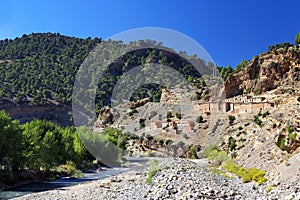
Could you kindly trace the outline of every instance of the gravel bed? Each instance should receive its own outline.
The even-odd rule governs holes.
[[[283,192],[278,188],[268,192],[266,190],[266,185],[259,186],[254,182],[244,184],[237,176],[226,177],[217,173],[213,172],[205,161],[198,160],[197,163],[190,160],[170,158],[164,159],[157,159],[161,170],[154,175],[151,184],[146,184],[146,180],[148,176],[149,162],[143,169],[131,171],[102,180],[60,189],[27,195],[16,199],[22,200],[39,199],[109,199],[124,200],[126,199],[135,200],[146,199],[148,200],[169,199],[237,199],[250,200],[257,199],[261,200],[266,199],[300,199],[300,190],[297,191],[298,186],[294,186],[287,188],[283,188],[283,190],[290,190],[289,195],[280,196]]]

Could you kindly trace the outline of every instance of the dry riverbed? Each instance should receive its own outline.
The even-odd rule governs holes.
[[[259,186],[254,182],[245,184],[238,178],[234,176],[228,177],[218,174],[212,171],[205,160],[199,160],[195,161],[183,159],[165,158],[167,159],[157,159],[159,162],[152,162],[151,167],[149,162],[143,167],[136,168],[133,170],[107,178],[102,180],[94,181],[74,186],[43,192],[31,194],[16,198],[16,200],[45,199],[108,199],[106,200],[115,199],[123,200],[126,199],[147,199],[151,200],[158,199],[248,199],[299,199],[300,193],[298,192],[289,191],[289,195],[279,196],[283,193],[278,188],[271,191],[266,191],[266,185]],[[153,173],[153,179],[149,178],[149,171],[158,171]]]

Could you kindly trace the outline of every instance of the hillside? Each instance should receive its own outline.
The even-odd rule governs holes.
[[[121,129],[125,128],[138,135],[139,141],[133,141],[126,148],[135,155],[172,155],[178,157],[201,157],[204,148],[213,143],[220,149],[228,153],[238,165],[247,168],[256,168],[265,170],[268,180],[264,187],[273,189],[271,193],[284,195],[299,191],[300,171],[299,167],[300,159],[300,120],[299,116],[300,108],[300,72],[300,45],[283,44],[271,47],[269,51],[256,56],[248,62],[244,62],[236,69],[224,76],[226,97],[223,103],[195,101],[184,112],[176,107],[176,103],[185,102],[189,96],[187,92],[179,90],[169,91],[163,89],[159,105],[144,99],[124,106],[122,117],[114,119],[112,115],[115,110],[103,109],[95,125],[96,129],[111,126]],[[160,141],[172,141],[167,144]],[[195,147],[195,154],[190,150]],[[222,76],[222,67],[219,72]],[[202,120],[197,121],[200,115]],[[130,128],[126,127],[130,123]]]
[[[117,41],[103,41],[97,37],[93,39],[89,38],[85,39],[63,36],[59,34],[45,33],[35,33],[28,35],[24,35],[20,38],[16,38],[12,40],[5,39],[0,41],[0,82],[2,83],[0,89],[0,109],[4,109],[14,118],[21,120],[22,123],[36,118],[51,120],[62,125],[72,125],[71,113],[72,92],[75,76],[80,66],[90,51],[100,43],[106,43],[110,51],[116,49],[123,44]],[[104,73],[104,77],[99,81],[96,97],[96,106],[97,110],[102,107],[110,104],[110,99],[114,86],[122,75],[134,67],[143,64],[154,62],[170,66],[179,71],[194,84],[200,87],[200,74],[192,67],[190,63],[179,56],[166,50],[144,49],[129,52],[114,62],[109,67]],[[159,101],[162,86],[150,84],[136,90],[131,99],[141,99],[146,97],[150,97],[152,102]],[[196,59],[199,65],[206,66],[205,62],[200,59]],[[153,44],[152,40],[147,42]]]

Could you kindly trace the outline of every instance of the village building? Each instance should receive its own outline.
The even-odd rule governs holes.
[[[224,100],[224,102],[212,102],[200,103],[198,108],[201,112],[205,114],[209,114],[211,112],[217,112],[215,111],[224,112],[235,112],[244,113],[251,112],[259,110],[265,110],[275,106],[274,105],[273,103],[267,101],[265,97],[260,96],[256,96],[244,95],[245,96],[240,96],[227,99]]]

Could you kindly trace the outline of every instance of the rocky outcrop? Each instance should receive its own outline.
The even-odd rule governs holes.
[[[238,72],[228,77],[225,83],[225,87],[226,97],[229,98],[241,94],[246,91],[256,93],[260,93],[268,91],[276,88],[281,85],[290,85],[300,80],[300,45],[296,46],[292,46],[288,48],[280,48],[266,53],[262,53],[258,56],[254,57],[251,61],[248,62],[244,70]]]
[[[113,124],[114,120],[114,116],[112,111],[111,108],[107,107],[102,107],[99,112],[98,118],[96,122],[95,123],[94,127],[97,128],[105,128],[112,124]]]
[[[132,102],[129,103],[130,107],[135,108],[140,107],[144,105],[149,102],[150,102],[150,98],[146,98]]]
[[[19,120],[22,124],[30,121],[35,119],[48,120],[53,122],[58,125],[63,126],[69,126],[73,125],[72,116],[72,110],[70,106],[63,104],[59,104],[51,102],[49,102],[44,105],[19,104],[17,104],[7,100],[4,100],[0,101],[0,110],[5,110],[7,114],[8,114],[14,119]]]

